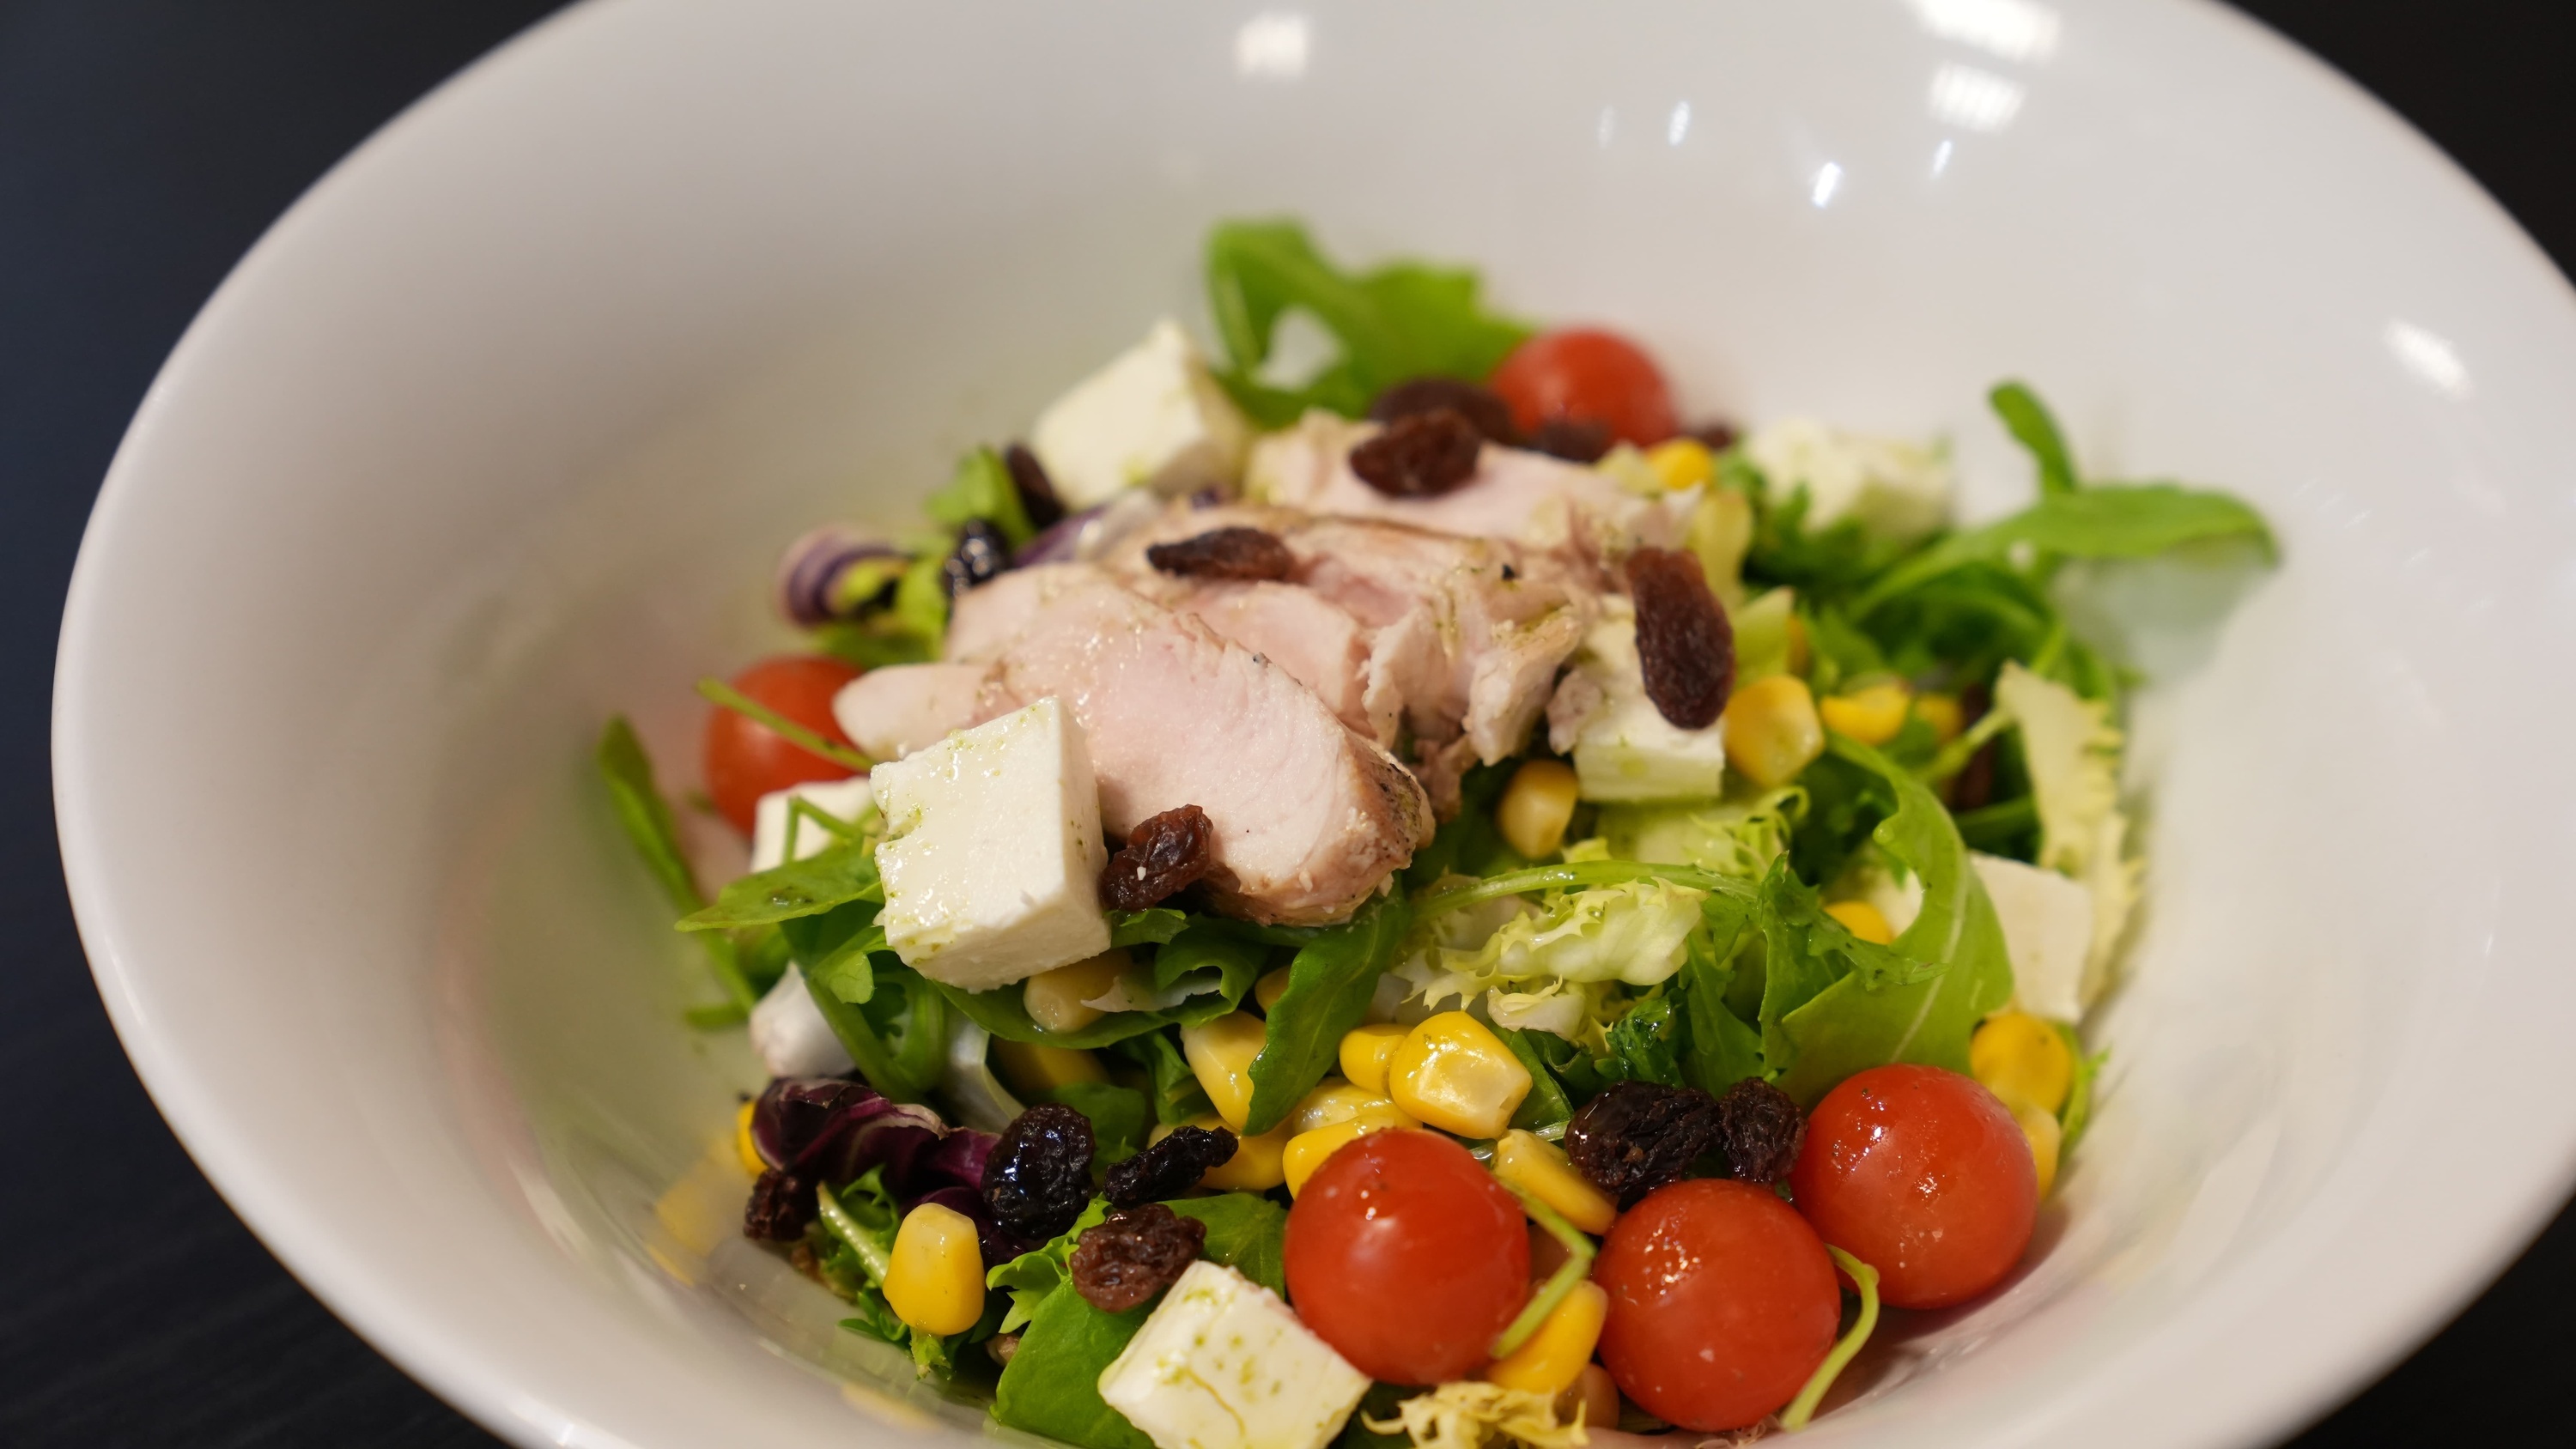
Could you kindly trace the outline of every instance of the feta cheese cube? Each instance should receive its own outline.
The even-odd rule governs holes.
[[[1079,723],[1052,697],[875,768],[875,790],[888,833],[875,852],[886,896],[879,918],[891,949],[923,975],[968,990],[988,990],[1107,950],[1111,937],[1096,891],[1106,860],[1095,781]]]
[[[2016,999],[2022,1010],[2050,1019],[2074,1023],[2081,1014],[2081,985],[2093,938],[2094,906],[2092,894],[2084,884],[2057,873],[2009,859],[1971,852],[1969,858],[1997,911],[2014,975]]]
[[[751,1011],[748,1024],[749,1041],[772,1077],[836,1076],[851,1071],[856,1065],[812,1000],[800,968],[791,964],[778,982]]]
[[[1783,501],[1802,486],[1810,496],[1805,526],[1818,530],[1848,517],[1856,517],[1872,532],[1899,539],[1916,538],[1940,526],[1948,517],[1954,475],[1945,455],[1914,444],[1841,432],[1811,418],[1788,418],[1762,427],[1745,442],[1746,454],[1764,474],[1776,498]]]
[[[1098,1383],[1101,1397],[1162,1449],[1320,1449],[1333,1439],[1371,1382],[1304,1326],[1279,1297],[1230,1268],[1202,1260],[1189,1266]]]
[[[1558,691],[1569,707],[1550,706],[1551,742],[1568,741],[1582,799],[1623,802],[1708,798],[1720,794],[1725,764],[1722,724],[1684,730],[1665,719],[1644,691],[1632,605],[1622,597],[1605,599],[1602,613],[1573,659],[1573,672]]]
[[[791,801],[802,800],[818,811],[854,825],[868,809],[873,799],[869,777],[863,775],[835,781],[801,783],[763,796],[756,804],[750,871],[756,873],[777,867],[791,858],[787,845],[793,836],[795,860],[809,857],[841,841],[839,836],[810,818],[791,814]]]
[[[1249,428],[1180,326],[1168,318],[1157,322],[1144,340],[1071,389],[1041,414],[1031,434],[1031,446],[1045,467],[1060,499],[1070,510],[1093,507],[1134,486],[1172,496],[1206,486],[1232,486],[1242,469]]]

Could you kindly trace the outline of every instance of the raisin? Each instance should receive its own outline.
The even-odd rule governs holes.
[[[1733,627],[1709,588],[1698,560],[1683,551],[1641,547],[1628,557],[1626,571],[1636,616],[1636,637],[1645,691],[1660,713],[1669,723],[1684,729],[1703,729],[1720,718],[1731,689],[1735,668]]]
[[[1399,418],[1377,435],[1351,449],[1349,465],[1362,480],[1384,495],[1402,498],[1435,497],[1454,490],[1474,475],[1483,439],[1475,425],[1457,410],[1444,407]]]
[[[1785,1179],[1796,1161],[1803,1141],[1804,1120],[1793,1098],[1760,1078],[1746,1078],[1737,1082],[1718,1098],[1721,1149],[1734,1179],[1765,1185]]]
[[[755,1183],[745,1211],[744,1234],[756,1240],[787,1242],[798,1240],[820,1212],[813,1180],[773,1167],[763,1172]]]
[[[1212,530],[1181,541],[1151,546],[1146,550],[1147,560],[1155,570],[1171,575],[1241,581],[1274,581],[1287,579],[1296,566],[1294,556],[1276,536],[1257,528],[1234,526]]]
[[[993,523],[983,518],[972,518],[962,526],[956,545],[942,565],[946,590],[951,597],[988,581],[1011,566],[1011,551],[1004,537]]]
[[[1014,442],[1003,453],[1003,462],[1021,502],[1028,522],[1033,530],[1043,530],[1065,517],[1065,510],[1042,463],[1025,444]]]
[[[1992,803],[1996,789],[1996,774],[1999,739],[1991,739],[1972,755],[1966,764],[1949,783],[1945,802],[1955,814],[1978,809]],[[1990,692],[1984,684],[1971,683],[1960,692],[1963,728],[1974,726],[1990,709]]]
[[[1529,446],[1536,451],[1570,461],[1586,464],[1596,463],[1610,451],[1613,439],[1609,425],[1602,422],[1559,417],[1544,421],[1530,436]]]
[[[1654,1189],[1681,1177],[1689,1164],[1717,1142],[1721,1129],[1718,1103],[1705,1092],[1632,1080],[1613,1084],[1579,1109],[1567,1126],[1563,1143],[1577,1171],[1626,1210]]]
[[[1117,1212],[1083,1234],[1068,1262],[1074,1287],[1088,1303],[1106,1313],[1119,1313],[1141,1306],[1169,1288],[1199,1256],[1206,1239],[1206,1223],[1179,1215],[1159,1202]]]
[[[980,1190],[998,1225],[1020,1239],[1041,1242],[1067,1232],[1088,1202],[1094,1142],[1090,1121],[1078,1111],[1062,1104],[1045,1103],[1030,1107],[1008,1125],[986,1162]]]
[[[1104,1192],[1113,1207],[1126,1208],[1177,1197],[1198,1185],[1206,1172],[1231,1160],[1237,1149],[1237,1139],[1230,1130],[1185,1126],[1176,1127],[1169,1135],[1109,1169]]]
[[[1492,390],[1447,377],[1424,376],[1397,383],[1378,395],[1367,416],[1384,424],[1447,407],[1461,415],[1488,441],[1507,446],[1517,445],[1521,438],[1508,404]]]
[[[1125,846],[1112,855],[1101,879],[1100,895],[1105,905],[1118,910],[1142,910],[1155,905],[1205,876],[1212,867],[1213,825],[1206,813],[1197,805],[1184,805],[1143,820],[1130,832]]]
[[[1688,435],[1706,447],[1713,453],[1723,452],[1734,445],[1740,435],[1735,427],[1723,421],[1713,421],[1691,431]]]

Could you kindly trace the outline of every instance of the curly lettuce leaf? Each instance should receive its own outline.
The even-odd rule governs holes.
[[[1994,689],[1995,709],[2007,716],[2019,733],[2039,823],[2040,841],[2036,863],[2083,883],[2094,900],[2094,933],[2078,998],[2089,1005],[2105,981],[2111,956],[2140,895],[2143,863],[2125,856],[2129,823],[2119,804],[2118,779],[2124,735],[2110,720],[2109,702],[2084,699],[2072,689],[2013,664],[2006,664]]]
[[[1754,800],[1602,805],[1598,818],[1598,830],[1612,857],[1656,863],[1690,865],[1749,880],[1760,879],[1787,849],[1794,822],[1805,811],[1806,793],[1794,784],[1762,795]]]

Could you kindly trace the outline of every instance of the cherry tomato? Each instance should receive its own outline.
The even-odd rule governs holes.
[[[1692,1179],[1658,1189],[1616,1220],[1591,1273],[1609,1294],[1609,1309],[1598,1351],[1621,1392],[1652,1415],[1694,1431],[1711,1432],[1750,1426],[1795,1397],[1833,1346],[1841,1310],[1834,1267],[1815,1231],[1772,1192],[1736,1180]]]
[[[1491,1344],[1525,1304],[1529,1293],[1529,1242],[1520,1205],[1461,1145],[1428,1131],[1396,1128],[1363,1136],[1338,1150],[1307,1180],[1289,1213],[1283,1254],[1291,1299],[1304,1323],[1364,1374],[1385,1382],[1424,1386],[1465,1378],[1489,1361]]]
[[[755,806],[761,796],[797,783],[844,779],[854,772],[793,744],[768,727],[734,711],[718,707],[709,716],[704,742],[704,774],[708,793],[720,814],[747,835],[753,830]],[[776,656],[751,665],[729,682],[744,695],[835,743],[848,744],[831,711],[832,698],[860,671],[838,660],[821,656]]]
[[[1991,1288],[2018,1263],[2032,1235],[2038,1200],[2036,1169],[2028,1141],[2008,1108],[1988,1090],[1963,1074],[1923,1065],[1891,1065],[1860,1072],[1830,1091],[1810,1116],[1805,1141],[1790,1180],[1798,1208],[1824,1239],[1879,1270],[1881,1298],[1893,1307],[1934,1308],[1959,1302]]]
[[[1616,439],[1643,447],[1667,440],[1678,430],[1666,382],[1652,360],[1635,343],[1602,329],[1572,328],[1536,335],[1518,346],[1495,371],[1487,385],[1509,403],[1518,427],[1529,433],[1551,418],[1607,424]]]

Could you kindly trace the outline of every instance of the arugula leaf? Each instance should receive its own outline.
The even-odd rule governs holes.
[[[1300,948],[1290,965],[1288,986],[1268,1011],[1264,1045],[1248,1069],[1254,1088],[1245,1123],[1246,1136],[1269,1132],[1318,1083],[1335,1062],[1342,1037],[1363,1021],[1380,977],[1393,965],[1411,919],[1401,894],[1385,896],[1362,909],[1348,924],[1324,931]]]
[[[1069,1259],[1082,1233],[1104,1221],[1109,1209],[1105,1198],[1094,1196],[1070,1228],[1048,1242],[988,1271],[986,1282],[988,1289],[1004,1289],[1011,1295],[1012,1304],[997,1331],[1010,1333],[1029,1322],[1046,1298],[1069,1281]]]
[[[1135,1089],[1104,1082],[1072,1082],[1039,1094],[1034,1100],[1060,1103],[1081,1112],[1092,1124],[1095,1142],[1095,1163],[1105,1167],[1132,1157],[1146,1145],[1147,1131],[1152,1115],[1145,1094]]]
[[[949,483],[925,498],[922,509],[933,519],[955,530],[978,518],[991,522],[1014,548],[1027,542],[1035,533],[1017,489],[1001,457],[988,447],[976,447],[961,458]]]
[[[1112,949],[1146,944],[1165,944],[1173,940],[1191,921],[1183,911],[1166,907],[1154,907],[1139,911],[1109,911]]]
[[[1761,1033],[1730,1009],[1726,998],[1736,967],[1709,953],[1695,951],[1683,970],[1678,991],[1687,1026],[1681,1070],[1686,1083],[1717,1096],[1743,1078],[1763,1075],[1764,1067]]]
[[[1685,1085],[1682,1066],[1684,1018],[1676,1011],[1676,1000],[1671,994],[1658,994],[1638,1000],[1607,1032],[1609,1055],[1600,1063],[1603,1076],[1612,1080],[1636,1080],[1676,1087]]]
[[[2069,1091],[2060,1113],[2061,1134],[2060,1153],[2062,1162],[2089,1128],[2097,1079],[2109,1056],[2109,1049],[2087,1055],[2073,1027],[2057,1022],[2054,1026],[2065,1042],[2075,1064]]]
[[[1989,394],[1989,403],[2017,441],[2033,456],[2038,468],[2039,491],[2043,496],[2075,492],[2079,485],[2071,456],[2050,410],[2027,385],[2012,379],[1997,384]]]
[[[1573,1114],[1573,1105],[1558,1077],[1527,1031],[1499,1026],[1496,1033],[1531,1076],[1533,1085],[1509,1124],[1513,1127],[1532,1131],[1567,1123]]]
[[[621,715],[612,717],[605,726],[595,752],[597,766],[608,787],[623,828],[676,912],[688,915],[707,906],[681,844],[674,817],[657,786],[651,762],[629,721]],[[760,999],[741,962],[739,945],[727,935],[712,934],[699,937],[713,973],[735,1011],[746,1012]]]
[[[1287,1211],[1266,1197],[1244,1192],[1232,1192],[1213,1196],[1170,1200],[1166,1205],[1177,1215],[1198,1219],[1208,1226],[1203,1256],[1239,1272],[1284,1298],[1288,1294],[1284,1273],[1284,1239]]]
[[[723,888],[714,904],[680,920],[678,930],[709,931],[775,923],[823,913],[854,901],[883,902],[883,890],[870,840],[860,838],[734,881]]]
[[[2021,544],[2064,558],[2105,559],[2149,557],[2185,543],[2237,537],[2253,543],[2268,562],[2277,552],[2266,521],[2250,506],[2227,494],[2159,482],[2093,487],[2045,496],[2026,510],[1983,527],[1953,533],[1878,575],[1852,605],[1852,615],[1862,617],[1915,587],[1970,564],[2004,560]]]
[[[1149,1099],[1158,1124],[1177,1125],[1214,1115],[1214,1107],[1170,1032],[1158,1030],[1149,1035],[1133,1037],[1119,1043],[1116,1050],[1149,1072],[1153,1088]]]
[[[830,983],[809,978],[806,984],[810,999],[870,1085],[896,1101],[921,1102],[941,1074],[947,1031],[946,1009],[940,991],[889,953],[872,961],[873,987],[865,1004],[846,1002],[837,992],[838,978]]]
[[[1039,1027],[1026,1011],[1023,990],[1015,986],[973,993],[942,983],[931,983],[957,1010],[998,1038],[1078,1049],[1103,1047],[1171,1025],[1195,1025],[1232,1012],[1257,978],[1266,955],[1263,948],[1210,919],[1193,920],[1158,949],[1151,968],[1158,989],[1167,988],[1194,973],[1209,972],[1209,990],[1164,1010],[1113,1012],[1088,1025],[1070,1032],[1051,1032]],[[1154,920],[1151,928],[1159,930],[1163,922]]]
[[[829,1184],[817,1184],[819,1224],[841,1251],[843,1272],[826,1275],[849,1300],[858,1316],[840,1322],[843,1328],[902,1345],[911,1331],[894,1313],[882,1292],[899,1221],[896,1207],[882,1183],[882,1166],[835,1192]]]
[[[1764,1058],[1774,1076],[1793,1066],[1800,1052],[1784,1024],[1791,1015],[1845,980],[1857,980],[1864,991],[1880,994],[1889,986],[1920,978],[1923,973],[1897,949],[1861,940],[1821,908],[1819,896],[1778,863],[1763,883],[1757,918],[1764,941],[1765,977],[1760,1012]]]
[[[779,931],[808,980],[831,990],[838,999],[853,1006],[867,1003],[874,993],[874,973],[870,956],[887,951],[883,929],[875,922],[880,907],[872,900],[847,902],[819,915],[792,918],[779,923]]]
[[[1528,864],[1502,838],[1494,817],[1494,806],[1519,763],[1515,760],[1471,767],[1460,780],[1460,809],[1449,821],[1439,826],[1430,842],[1417,852],[1401,876],[1406,891],[1424,890],[1448,874],[1482,876]]]

